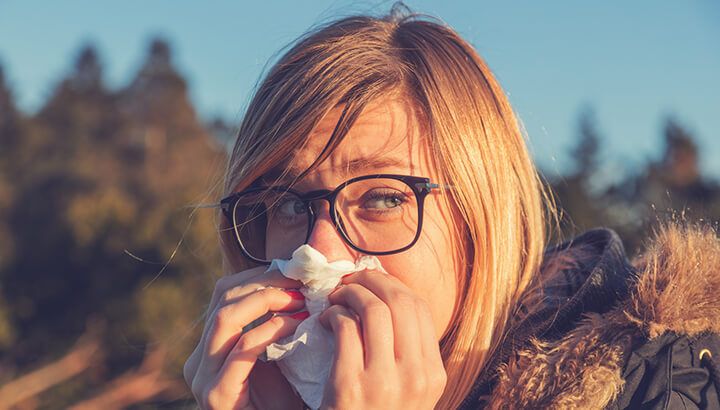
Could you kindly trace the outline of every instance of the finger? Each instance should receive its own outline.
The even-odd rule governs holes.
[[[447,379],[447,375],[441,353],[438,336],[435,328],[433,318],[428,304],[422,299],[418,305],[418,324],[420,332],[420,339],[418,344],[421,348],[423,359],[422,368],[426,375],[426,391],[430,389],[440,395],[446,386]],[[409,369],[418,364],[415,363],[407,363]]]
[[[346,371],[353,375],[358,374],[364,369],[364,358],[362,332],[361,324],[354,314],[342,305],[332,305],[319,316],[320,323],[324,326],[332,331],[336,342],[335,363],[332,371],[330,377],[338,376],[337,371]]]
[[[262,283],[267,281],[260,281],[251,283],[241,286],[237,286],[228,290],[218,302],[215,308],[234,303],[241,299],[245,296],[264,288],[275,288],[289,290],[298,290],[299,285],[294,284],[281,281],[271,280],[264,283]],[[286,287],[291,285],[294,287]]]
[[[421,335],[418,313],[418,305],[422,302],[411,289],[395,277],[378,271],[365,270],[343,277],[343,283],[347,285],[352,284],[360,285],[370,291],[388,306],[391,315],[394,339],[394,355],[399,360],[408,357],[421,359],[423,354],[422,347],[419,342]]]
[[[259,326],[241,336],[232,348],[217,374],[214,387],[209,392],[209,404],[214,408],[226,407],[227,404],[232,404],[232,408],[243,408],[248,404],[249,398],[248,377],[259,355],[264,352],[268,345],[293,333],[301,321],[288,315],[278,315]]]
[[[196,372],[199,365],[206,342],[208,331],[208,327],[211,322],[210,317],[212,312],[216,311],[218,304],[227,304],[236,302],[241,298],[255,291],[259,288],[270,286],[281,288],[291,288],[298,287],[301,283],[283,276],[281,272],[277,270],[266,272],[266,266],[260,266],[245,271],[224,277],[217,281],[206,316],[207,317],[201,338],[195,350],[191,355],[186,363],[184,370],[185,377]]]
[[[212,312],[222,300],[229,302],[234,298],[238,298],[254,291],[259,287],[298,288],[303,284],[300,282],[286,277],[278,270],[273,270],[265,273],[266,267],[261,266],[245,271],[224,277],[218,280],[215,287],[208,310],[208,312]]]
[[[229,290],[242,285],[246,282],[264,274],[267,268],[264,266],[258,266],[243,271],[225,276],[217,280],[211,298],[210,302],[205,313],[206,318],[208,318],[212,312],[216,310],[219,302]],[[204,345],[208,326],[210,325],[210,321],[206,319],[200,343],[200,345]],[[270,272],[267,272],[266,275],[270,275],[274,273],[274,271]]]
[[[363,345],[365,353],[365,367],[384,366],[395,362],[392,319],[388,306],[369,290],[361,285],[357,284],[349,284],[339,288],[329,295],[329,301],[333,304],[338,304],[350,309],[360,317],[361,324]]]
[[[442,359],[440,350],[439,341],[434,324],[434,321],[429,307],[427,303],[422,300],[418,305],[418,322],[420,337],[420,344],[422,356],[427,360],[433,362],[442,363]]]
[[[218,279],[215,284],[209,305],[209,307],[213,307],[217,302],[224,292],[231,288],[240,284],[245,281],[249,280],[256,276],[260,275],[268,268],[265,266],[258,266],[243,271],[226,275]]]
[[[270,311],[292,311],[300,309],[304,306],[303,300],[285,291],[273,288],[266,288],[248,295],[236,303],[220,307],[214,312],[203,353],[201,363],[201,368],[203,364],[214,373],[219,369],[229,351],[240,337],[243,328],[252,321]]]

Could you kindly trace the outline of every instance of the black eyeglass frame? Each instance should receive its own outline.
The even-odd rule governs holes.
[[[219,205],[228,221],[236,232],[236,226],[233,213],[236,203],[244,195],[270,190],[294,194],[302,201],[308,216],[308,231],[304,243],[309,240],[316,220],[316,216],[311,203],[318,200],[327,200],[330,206],[329,212],[332,223],[343,239],[352,249],[370,255],[387,255],[399,253],[409,249],[418,241],[422,230],[425,197],[434,189],[451,187],[433,183],[426,177],[391,174],[372,174],[355,177],[344,182],[332,190],[324,189],[310,191],[304,194],[298,191],[285,186],[265,187],[255,187],[231,194],[220,201]],[[343,229],[341,221],[337,221],[337,213],[335,207],[335,201],[340,191],[346,186],[355,182],[370,179],[378,179],[380,178],[399,180],[409,186],[415,195],[418,209],[418,224],[415,236],[409,244],[399,249],[390,251],[368,251],[360,248],[353,243]],[[245,257],[259,264],[269,265],[271,261],[255,258],[248,252],[238,235],[235,231],[236,241]]]

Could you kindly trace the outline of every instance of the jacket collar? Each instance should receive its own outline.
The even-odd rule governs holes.
[[[645,251],[633,260],[629,269],[620,247],[613,251],[614,234],[606,233],[608,240],[598,242],[598,248],[611,251],[608,262],[603,262],[603,250],[575,295],[559,306],[557,319],[545,320],[548,325],[535,332],[526,330],[536,327],[522,324],[514,330],[530,336],[526,342],[509,332],[510,341],[519,340],[499,363],[495,361],[488,367],[491,381],[484,391],[491,408],[604,408],[617,400],[620,394],[624,394],[628,375],[623,371],[634,351],[649,343],[657,344],[669,333],[698,339],[710,335],[720,336],[720,256],[720,243],[715,228],[709,225],[690,225],[673,221],[660,225],[646,243]],[[611,270],[613,265],[625,270],[626,284],[615,286]],[[558,323],[566,320],[575,322],[564,335]],[[479,395],[475,393],[473,402],[465,400],[466,408],[477,408]],[[578,295],[584,309],[572,307]],[[606,295],[607,306],[595,302],[602,300],[598,295]],[[592,274],[600,270],[606,273],[597,277]],[[571,313],[580,311],[581,320]],[[582,297],[593,287],[590,297]]]
[[[461,408],[475,408],[478,398],[491,392],[497,377],[495,370],[515,352],[523,348],[532,337],[555,340],[559,338],[577,324],[585,313],[591,312],[602,313],[606,312],[618,301],[627,296],[628,290],[628,280],[635,277],[635,271],[628,260],[621,239],[614,230],[602,227],[589,230],[576,237],[546,249],[543,256],[546,260],[560,253],[570,252],[577,247],[588,249],[591,257],[578,263],[576,267],[564,270],[560,276],[562,284],[550,283],[546,284],[546,291],[554,294],[552,299],[556,302],[548,304],[539,311],[507,331],[503,341],[491,358],[470,394],[465,399]]]

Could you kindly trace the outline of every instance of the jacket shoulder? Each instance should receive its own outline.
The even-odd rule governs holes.
[[[631,277],[628,295],[604,313],[586,313],[578,325],[557,340],[533,339],[498,368],[498,379],[488,401],[491,408],[623,408],[641,405],[650,408],[665,408],[675,402],[690,406],[707,407],[720,391],[720,374],[716,371],[720,357],[720,242],[714,229],[706,225],[684,225],[669,223],[659,227],[648,242],[643,253],[631,262],[637,274]]]

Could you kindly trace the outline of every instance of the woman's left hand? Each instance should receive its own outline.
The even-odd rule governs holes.
[[[324,393],[322,409],[366,408],[371,409],[403,408],[422,409],[434,408],[444,390],[446,377],[432,317],[427,303],[416,295],[403,283],[393,276],[379,272],[365,270],[343,277],[343,285],[330,294],[329,301],[333,305],[320,315],[320,322],[334,333],[336,348],[334,361]]]

